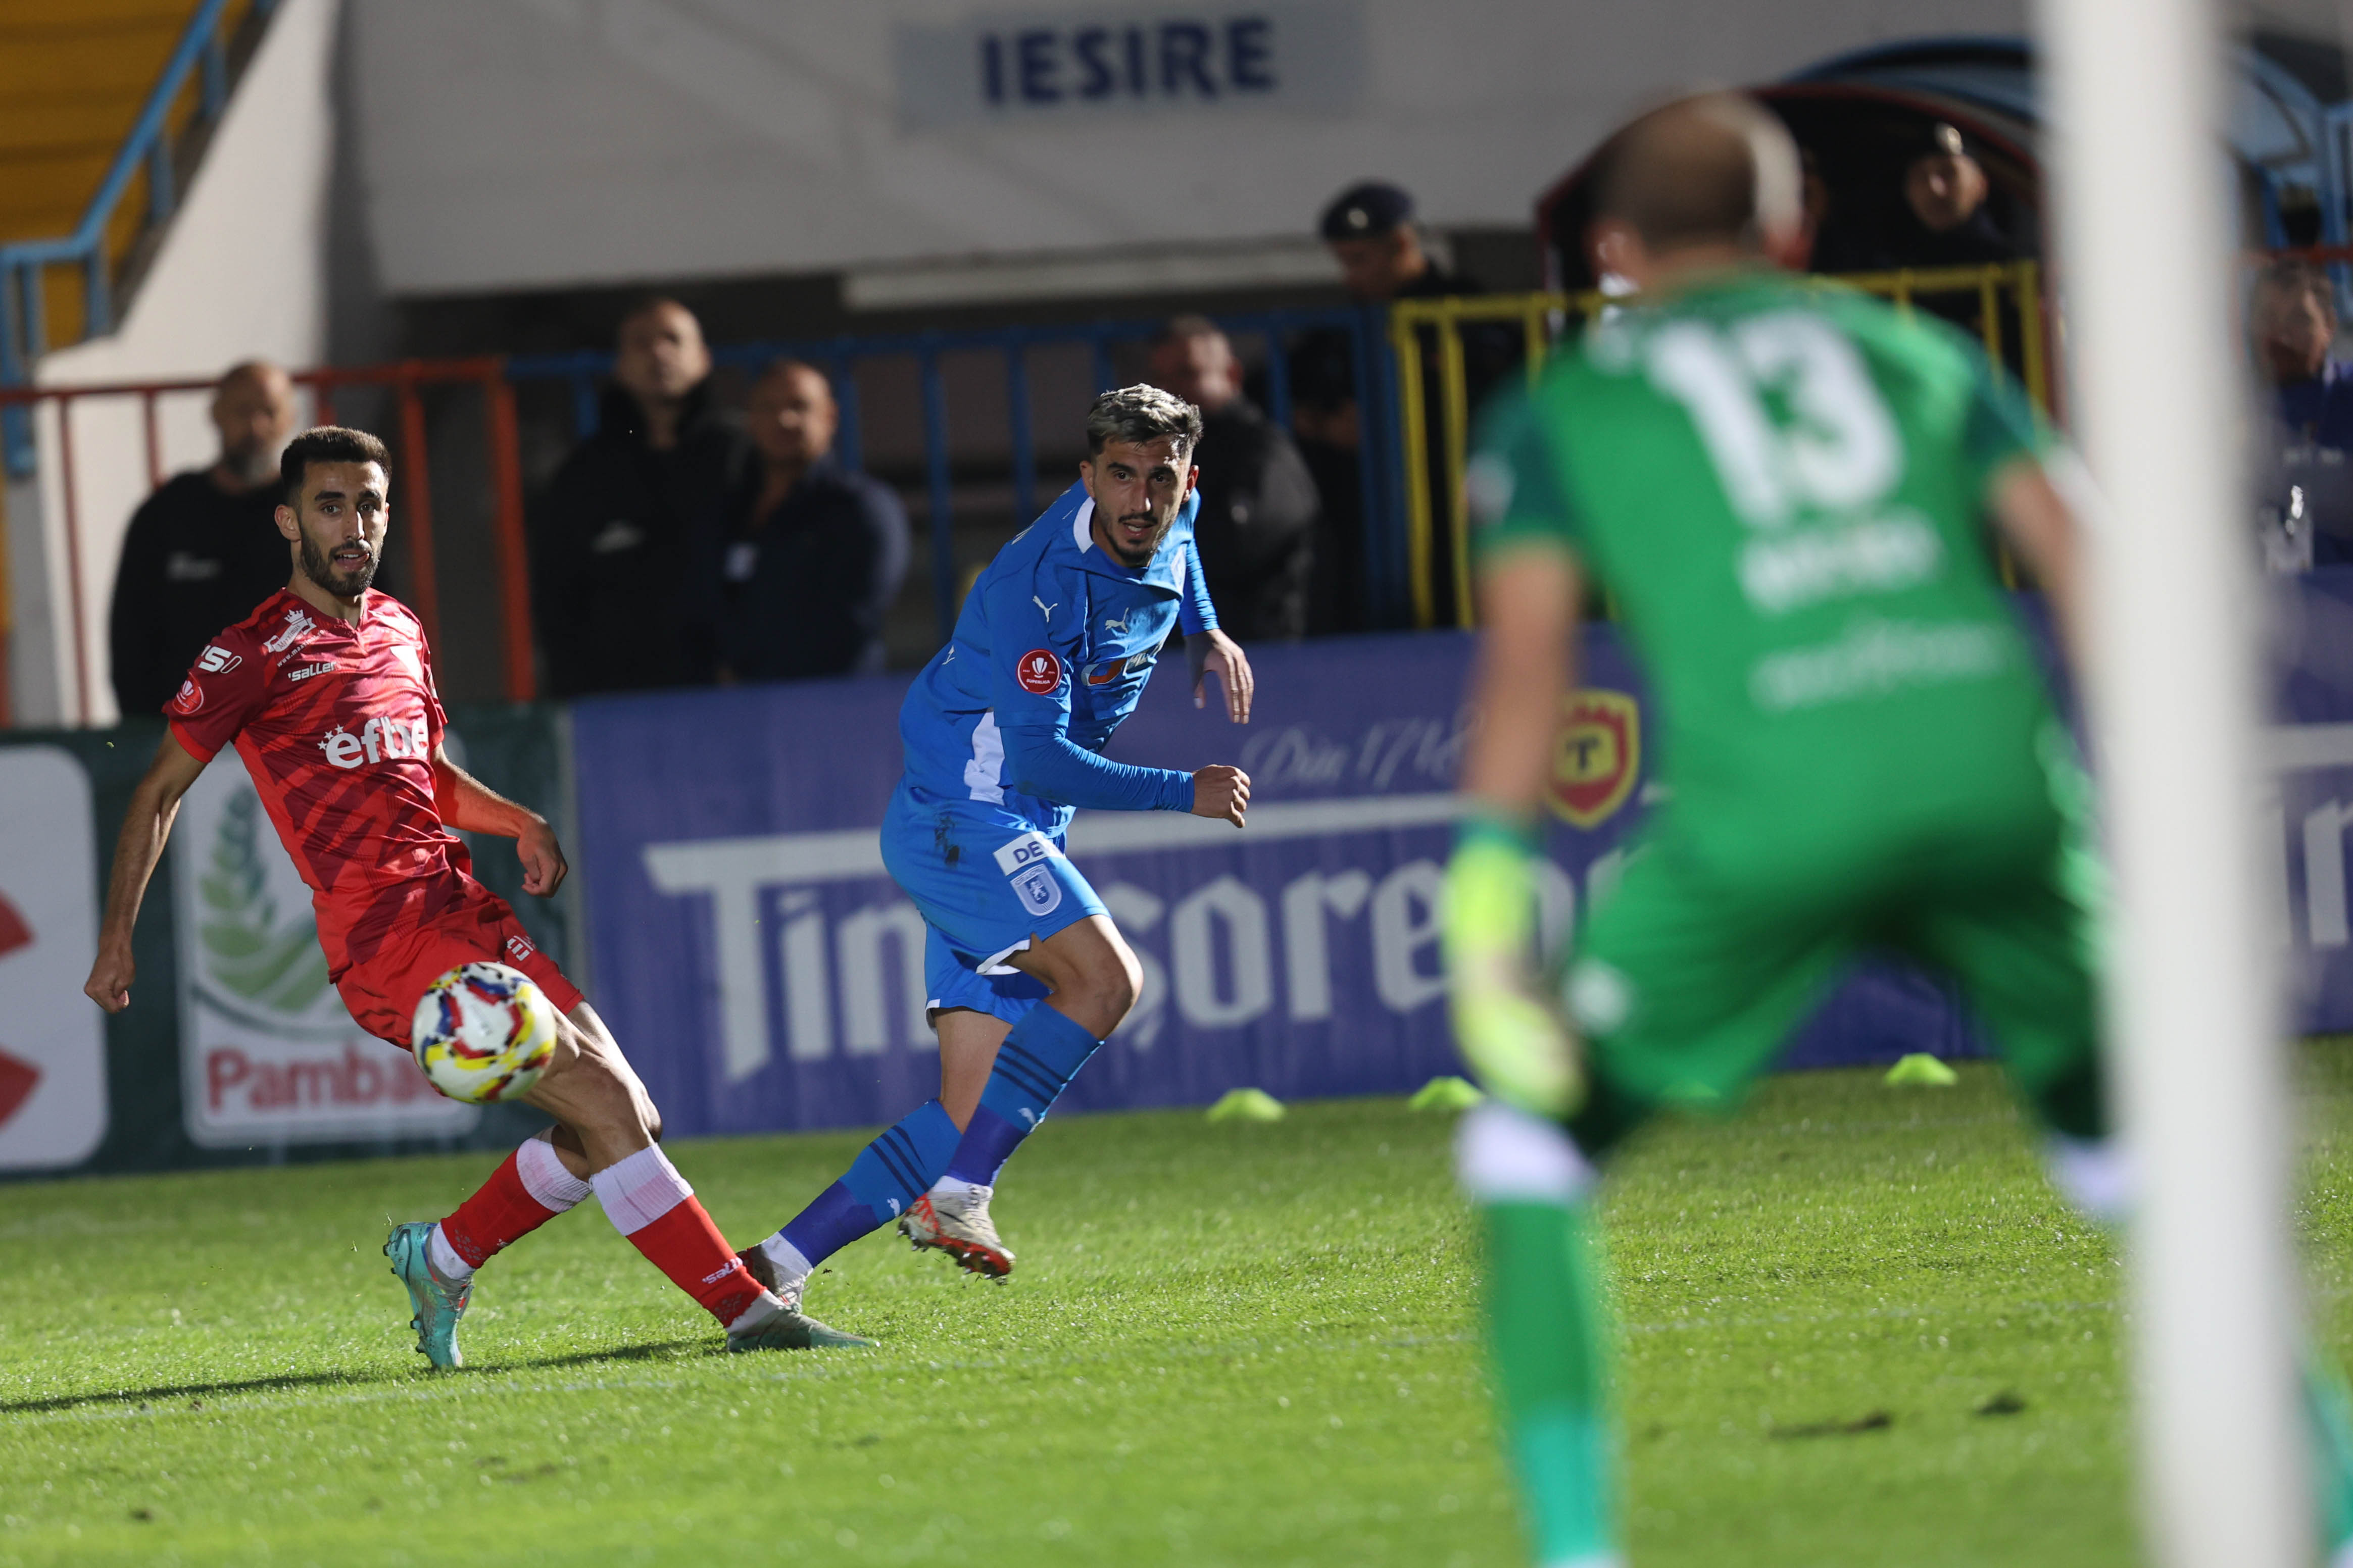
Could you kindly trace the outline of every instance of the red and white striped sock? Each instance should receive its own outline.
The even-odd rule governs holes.
[[[754,1279],[659,1145],[638,1152],[591,1176],[590,1183],[615,1227],[670,1279],[730,1330],[750,1327],[781,1310],[781,1303]]]
[[[552,1144],[552,1129],[526,1141],[499,1166],[485,1184],[436,1226],[428,1244],[433,1268],[454,1283],[462,1283],[487,1258],[588,1196],[591,1184],[566,1171]]]

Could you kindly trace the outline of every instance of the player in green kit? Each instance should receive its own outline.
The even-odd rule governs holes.
[[[1748,99],[1719,94],[1672,103],[1628,127],[1604,156],[1596,246],[1643,296],[1560,355],[1525,399],[1489,413],[1472,472],[1482,629],[1463,779],[1469,814],[1447,876],[1446,947],[1459,1046],[1494,1097],[1463,1120],[1460,1171],[1485,1222],[1494,1369],[1537,1562],[1550,1568],[1618,1565],[1600,1300],[1588,1210],[1597,1162],[1663,1106],[1730,1110],[1860,949],[1894,950],[1958,982],[2045,1131],[2052,1179],[2079,1207],[2114,1221],[2128,1192],[2107,1133],[2098,1047],[2096,862],[2084,846],[2089,791],[1991,558],[1989,520],[2045,591],[2064,644],[2076,616],[2075,527],[2045,470],[2046,440],[2021,397],[1964,338],[1853,293],[1803,285],[1776,266],[1799,226],[1799,160],[1780,123]],[[1559,710],[1573,684],[1577,608],[1595,584],[1608,588],[1661,710],[1663,799],[1615,890],[1594,910],[1556,985],[1535,976],[1531,858]],[[2346,1539],[2339,1482],[2329,1539]]]

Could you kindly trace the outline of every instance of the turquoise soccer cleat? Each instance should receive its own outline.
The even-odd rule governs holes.
[[[395,1226],[384,1247],[395,1275],[406,1286],[415,1311],[409,1324],[417,1333],[417,1349],[436,1369],[461,1367],[463,1359],[456,1340],[456,1328],[470,1300],[471,1281],[453,1287],[433,1268],[427,1245],[436,1222],[408,1222]]]

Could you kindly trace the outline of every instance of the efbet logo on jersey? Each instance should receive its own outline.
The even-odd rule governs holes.
[[[427,721],[422,716],[413,720],[370,718],[356,735],[339,726],[318,742],[327,763],[339,769],[353,769],[364,763],[426,757],[430,744]]]
[[[1061,684],[1062,671],[1060,658],[1050,648],[1037,648],[1023,654],[1017,666],[1017,678],[1023,689],[1034,695],[1046,695],[1054,692]]]
[[[1590,830],[1610,817],[1630,797],[1641,770],[1640,708],[1631,695],[1615,690],[1590,689],[1574,691],[1565,701],[1562,724],[1557,737],[1548,797],[1554,812],[1577,828]]]

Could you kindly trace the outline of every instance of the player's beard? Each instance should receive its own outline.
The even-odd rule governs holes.
[[[1133,569],[1141,569],[1147,566],[1166,537],[1175,521],[1173,510],[1170,517],[1155,531],[1138,553],[1131,555],[1122,548],[1113,530],[1105,528],[1103,536],[1110,552],[1124,564]],[[1130,521],[1151,517],[1149,511],[1126,516],[1122,521]]]
[[[333,596],[347,601],[356,601],[369,587],[379,562],[378,553],[372,548],[365,563],[356,570],[345,571],[337,569],[329,552],[321,549],[305,529],[301,533],[299,545],[300,562],[305,575],[316,585]]]

